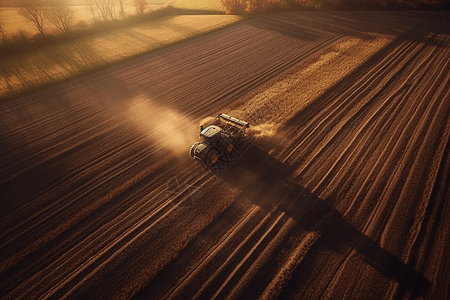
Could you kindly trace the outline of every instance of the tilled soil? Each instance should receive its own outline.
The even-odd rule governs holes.
[[[0,297],[4,299],[194,299],[243,299],[266,298],[295,299],[448,299],[450,282],[449,238],[450,222],[450,28],[448,12],[302,12],[257,17],[233,27],[32,94],[0,102]],[[232,152],[218,162],[214,172],[207,172],[187,155],[190,145],[197,140],[198,125],[221,111],[251,122],[252,141],[235,147]]]

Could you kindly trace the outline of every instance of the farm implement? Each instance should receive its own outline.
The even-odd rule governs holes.
[[[193,144],[190,149],[190,156],[201,163],[209,169],[215,170],[219,170],[227,169],[229,165],[234,160],[231,160],[231,155],[239,157],[242,152],[250,145],[251,139],[245,132],[249,125],[248,123],[224,114],[219,114],[204,128],[202,124],[200,127],[200,141]]]

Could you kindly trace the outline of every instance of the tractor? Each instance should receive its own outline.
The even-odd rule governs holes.
[[[235,155],[238,147],[250,139],[246,134],[245,130],[250,127],[248,123],[224,114],[219,114],[204,128],[202,124],[200,127],[200,141],[193,144],[190,149],[190,156],[201,163],[205,166],[210,169],[216,166],[216,168],[225,157],[228,163],[232,151]]]

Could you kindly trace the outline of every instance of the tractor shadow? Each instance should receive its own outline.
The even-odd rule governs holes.
[[[402,262],[399,258],[384,249],[374,240],[364,234],[352,225],[331,205],[333,201],[321,199],[290,179],[290,167],[277,160],[253,143],[228,169],[222,173],[221,179],[235,188],[241,190],[240,199],[246,198],[267,211],[276,208],[296,220],[298,226],[308,231],[321,231],[321,238],[314,244],[312,249],[302,263],[308,265],[307,270],[314,268],[314,262],[307,257],[325,248],[341,254],[350,252],[354,249],[361,255],[365,262],[382,275],[399,283],[399,288],[397,296],[401,298],[409,293],[414,297],[424,297],[427,293],[430,283],[424,276],[414,270],[413,266]],[[304,276],[306,275],[295,274],[301,272],[297,269],[293,276]]]

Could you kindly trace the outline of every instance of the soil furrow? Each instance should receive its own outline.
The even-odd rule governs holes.
[[[311,143],[317,143],[318,139],[313,138],[318,134],[325,132],[329,127],[333,126],[335,121],[341,119],[335,114],[342,114],[348,110],[344,109],[355,102],[354,100],[357,96],[362,97],[366,93],[373,93],[374,88],[378,82],[375,78],[385,78],[389,72],[395,70],[396,64],[392,63],[399,59],[406,60],[403,54],[412,48],[418,48],[414,43],[411,42],[406,44],[388,57],[385,58],[375,66],[372,67],[370,72],[357,82],[358,83],[353,86],[357,88],[348,88],[346,92],[336,100],[333,100],[332,105],[319,113],[310,121],[315,127],[304,126],[304,136],[301,140],[287,155],[283,155],[283,161],[287,161],[291,155],[295,153],[297,149],[304,148],[309,149],[314,147]],[[411,51],[412,56],[416,51]],[[328,127],[324,125],[328,123]],[[297,173],[301,173],[300,169]],[[308,160],[304,158],[302,159],[308,161]]]
[[[445,299],[449,298],[449,214],[450,69],[448,12],[415,11],[332,11],[328,12],[291,12],[252,17],[241,23],[36,92],[0,102],[0,209],[0,299],[129,299],[264,298],[297,299]],[[198,140],[198,123],[221,112],[249,122],[254,139],[243,153],[236,152],[219,177],[206,171],[188,156],[190,146]]]

